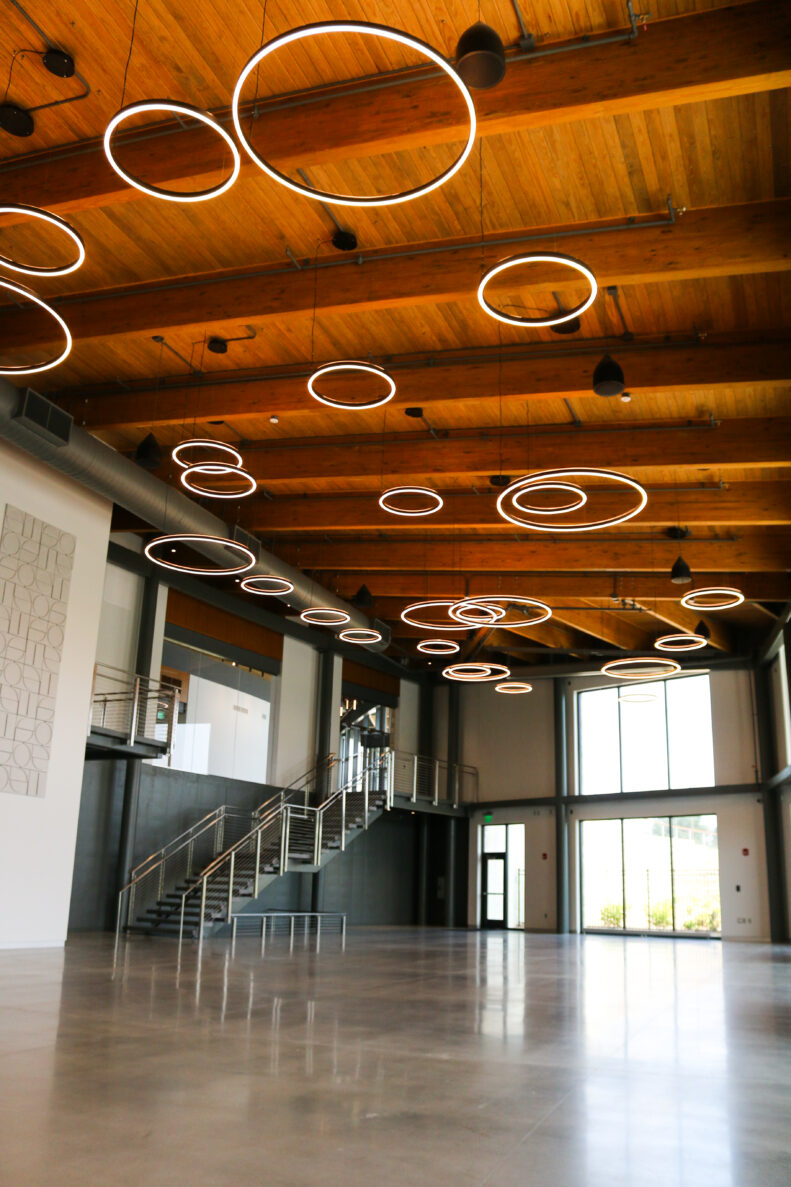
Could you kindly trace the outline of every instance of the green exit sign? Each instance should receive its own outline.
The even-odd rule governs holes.
[[[490,813],[486,813],[484,819],[486,823],[491,823],[493,818],[492,814]]]

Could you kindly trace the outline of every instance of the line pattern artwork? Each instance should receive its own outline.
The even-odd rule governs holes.
[[[45,796],[52,737],[56,692],[63,645],[69,591],[76,537],[7,504],[0,539],[0,792],[37,797]]]

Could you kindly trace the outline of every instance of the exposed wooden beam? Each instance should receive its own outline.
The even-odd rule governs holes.
[[[780,0],[763,1],[655,22],[630,45],[601,45],[555,57],[510,62],[504,81],[495,90],[474,94],[480,135],[488,136],[787,87],[791,84],[791,22],[787,5]],[[340,85],[322,102],[288,107],[263,99],[257,104],[269,157],[284,169],[451,143],[467,135],[463,109],[445,79],[422,79],[418,76],[398,86],[366,92],[364,102]],[[4,176],[4,200],[11,202],[32,202],[62,214],[141,198],[110,169],[98,144],[75,155],[66,152],[38,155]],[[180,130],[152,139],[134,140],[123,148],[125,167],[158,185],[198,188],[216,179],[217,145],[204,134]],[[243,170],[255,171],[243,152]]]
[[[230,373],[220,382],[207,376],[192,384],[139,388],[131,392],[95,395],[90,392],[64,392],[60,401],[86,428],[151,427],[183,423],[186,407],[192,420],[221,419],[228,421],[249,416],[315,417],[318,405],[307,394],[305,374],[296,375],[275,371],[235,381]],[[394,409],[418,405],[428,409],[446,405],[461,407],[504,399],[595,398],[591,387],[593,369],[604,351],[599,344],[585,352],[565,351],[551,357],[536,354],[510,358],[507,351],[500,363],[492,347],[465,353],[464,360],[404,366],[405,360],[394,359],[388,365],[398,387],[390,407]],[[786,341],[748,342],[702,342],[692,345],[628,347],[619,353],[633,397],[705,389],[727,388],[738,393],[761,383],[791,383],[791,343]]]
[[[330,563],[324,571],[333,574],[333,586],[342,598],[350,599],[364,581],[375,597],[375,615],[389,619],[397,616],[405,601],[426,598],[484,596],[493,592],[505,592],[543,599],[562,599],[573,607],[589,599],[622,599],[629,603],[633,600],[647,609],[665,602],[677,604],[684,591],[669,580],[669,570],[665,573],[626,572],[611,574],[581,570],[573,573],[551,572],[504,572],[494,580],[488,575],[426,572],[417,567],[411,571],[392,572],[343,571],[335,575]],[[747,601],[785,602],[791,598],[791,575],[771,572],[740,573],[738,583]],[[734,582],[734,574],[728,571],[707,571],[696,576],[696,584],[727,586]],[[431,564],[431,557],[426,557],[423,563]]]
[[[529,627],[495,631],[487,639],[487,647],[495,647],[511,634],[523,635],[534,643],[551,648],[573,649],[582,645],[579,635],[570,628],[559,621],[552,620]],[[422,631],[418,628],[403,623],[396,612],[392,622],[393,637],[408,645],[430,636],[441,637],[437,632]],[[463,662],[458,658],[461,652],[446,659],[442,657],[434,657],[441,663]],[[449,635],[465,647],[465,636],[458,634]]]
[[[482,251],[479,245],[460,246],[439,256],[414,254],[393,259],[368,256],[364,263],[338,266],[319,273],[316,295],[314,269],[260,272],[198,278],[67,297],[56,302],[77,344],[186,330],[219,333],[245,323],[261,329],[272,319],[312,316],[315,300],[320,315],[343,314],[462,301],[477,309],[475,294],[483,257],[492,264],[511,252],[494,244]],[[789,270],[791,266],[791,198],[689,211],[672,224],[633,230],[583,234],[574,239],[574,252],[594,271],[600,287],[672,282],[681,280]],[[52,321],[33,306],[5,307],[0,332],[0,348],[43,346],[57,340]],[[550,293],[565,279],[556,269],[537,281],[534,276],[519,286],[524,300]]]
[[[284,539],[278,546],[278,554],[288,562],[306,570],[340,571],[346,569],[377,571],[415,570],[428,561],[433,570],[488,573],[541,570],[614,572],[619,571],[668,572],[678,552],[678,542],[662,539],[637,539],[608,532],[597,538],[559,540],[550,538],[490,539],[485,538],[440,540],[367,540],[363,543],[353,540],[292,542]],[[729,570],[733,573],[757,571],[784,573],[791,567],[791,533],[767,529],[760,533],[745,534],[736,539],[694,538],[684,541],[684,556],[695,574],[711,570]]]
[[[642,616],[635,614],[633,623],[617,617],[609,611],[593,605],[570,609],[561,600],[555,599],[548,602],[553,610],[553,619],[566,625],[625,650],[637,650],[651,645],[651,635]]]
[[[282,497],[273,501],[258,498],[248,509],[250,526],[263,534],[285,532],[395,532],[406,534],[424,533],[432,529],[453,527],[513,531],[513,527],[497,515],[495,504],[496,494],[489,489],[479,495],[444,491],[445,506],[429,518],[397,517],[384,512],[378,505],[378,492],[352,496],[322,496]],[[791,482],[728,483],[722,487],[675,490],[671,488],[650,491],[648,504],[637,520],[642,527],[675,524],[702,526],[739,525],[779,525],[791,523]],[[590,492],[586,512],[597,519],[618,514],[625,506],[623,493],[608,491]]]
[[[388,441],[385,465],[388,483],[431,476],[484,478],[492,474],[522,474],[530,470],[568,466],[598,466],[624,471],[692,467],[717,470],[730,466],[742,468],[791,465],[791,418],[746,418],[724,421],[714,426],[702,423],[667,426],[626,423],[616,425],[554,426],[548,431],[505,430],[501,436],[496,430],[462,430],[441,441],[417,436]],[[370,439],[315,438],[311,440],[291,439],[246,448],[245,459],[248,470],[268,488],[284,482],[361,479],[382,480],[381,437],[374,448]]]
[[[681,605],[679,601],[660,600],[656,602],[640,603],[656,618],[673,630],[683,632],[693,632],[698,624],[702,621],[709,627],[711,644],[723,650],[732,650],[731,636],[727,623],[727,613],[705,615],[700,612],[692,611]],[[679,587],[681,597],[685,591],[685,587]]]

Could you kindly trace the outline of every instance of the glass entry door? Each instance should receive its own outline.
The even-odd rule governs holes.
[[[480,926],[502,928],[507,927],[505,906],[506,898],[505,893],[507,860],[506,853],[496,854],[486,853],[483,858],[482,915]]]

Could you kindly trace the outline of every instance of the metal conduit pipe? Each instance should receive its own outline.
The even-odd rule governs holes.
[[[76,425],[72,425],[68,444],[54,444],[15,419],[25,393],[0,377],[0,436],[96,493],[122,507],[164,533],[193,533],[230,538],[232,530],[227,523]],[[280,599],[298,611],[319,605],[340,609],[350,615],[350,621],[336,629],[370,626],[368,618],[325,588],[310,580],[300,571],[260,547],[258,563],[244,575],[273,575],[287,579],[294,585],[294,591]],[[206,544],[195,549],[219,566],[228,566],[230,553],[223,546]]]

